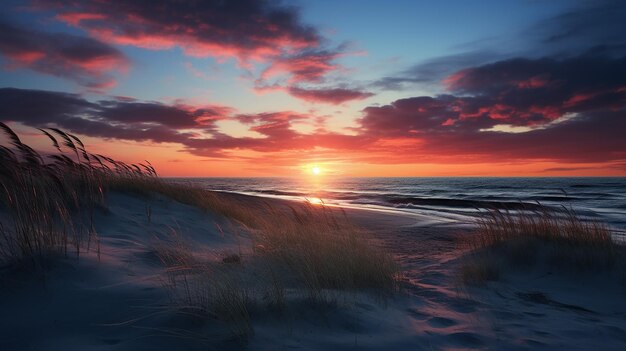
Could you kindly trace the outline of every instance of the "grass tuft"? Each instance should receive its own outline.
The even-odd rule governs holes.
[[[7,125],[0,121],[0,130],[6,138],[5,145],[0,145],[0,209],[4,208],[0,230],[0,264],[6,264],[12,262],[28,263],[35,268],[45,268],[51,257],[73,253],[78,257],[83,250],[95,250],[99,252],[99,240],[94,228],[93,217],[95,209],[104,205],[104,191],[108,183],[131,178],[156,178],[156,172],[149,163],[143,169],[136,165],[129,165],[105,156],[90,153],[78,137],[58,129],[40,130],[52,143],[58,153],[43,155],[22,142],[18,135]]]
[[[205,316],[227,322],[234,337],[244,341],[253,333],[250,321],[255,310],[267,309],[281,313],[290,308],[290,301],[303,298],[317,305],[334,304],[336,296],[342,292],[367,292],[379,298],[388,297],[398,289],[399,267],[390,255],[377,247],[364,231],[353,225],[336,211],[328,207],[309,204],[287,206],[283,208],[268,205],[259,206],[247,201],[224,197],[217,201],[210,197],[216,194],[201,189],[181,187],[179,191],[173,191],[180,185],[160,184],[155,189],[163,194],[174,194],[181,201],[202,207],[207,210],[225,214],[248,228],[250,249],[238,254],[229,253],[209,262],[196,259],[189,245],[183,244],[175,234],[163,244],[157,245],[157,254],[167,268],[167,286],[172,292],[172,302],[182,310],[190,306]]]
[[[245,341],[253,332],[251,325],[251,312],[259,303],[278,311],[287,308],[291,296],[303,296],[321,303],[332,302],[332,292],[343,291],[359,292],[364,291],[387,297],[398,289],[399,268],[390,254],[377,247],[366,232],[349,223],[344,213],[322,204],[318,205],[309,203],[275,207],[267,203],[229,196],[183,184],[176,184],[160,179],[150,163],[130,165],[99,154],[90,153],[78,137],[55,128],[40,130],[50,141],[57,153],[44,156],[23,143],[11,128],[0,122],[0,127],[7,141],[0,151],[0,264],[22,261],[32,262],[36,267],[45,267],[49,257],[58,255],[80,254],[86,250],[101,250],[93,221],[95,209],[106,206],[106,194],[110,191],[128,192],[148,197],[159,195],[227,217],[244,228],[251,245],[248,256],[244,255],[240,246],[238,254],[229,253],[220,260],[210,262],[198,260],[189,245],[173,231],[167,239],[156,244],[153,250],[165,268],[166,283],[176,307],[225,322],[237,339]],[[152,221],[152,209],[147,205],[146,216]],[[237,241],[241,247],[241,238],[236,234]]]
[[[461,267],[461,278],[466,283],[479,285],[499,278],[501,266],[526,269],[539,265],[546,265],[564,272],[577,273],[588,271],[611,271],[623,257],[624,248],[615,242],[608,227],[600,222],[583,219],[571,209],[564,208],[559,210],[530,211],[514,212],[495,210],[484,213],[478,222],[476,233],[469,238],[466,243],[471,252]]]
[[[392,256],[376,246],[366,232],[350,223],[343,213],[328,206],[306,203],[283,207],[275,207],[267,203],[251,203],[249,199],[233,197],[187,185],[170,183],[156,178],[117,179],[109,184],[115,190],[130,191],[147,196],[159,194],[183,203],[225,216],[244,226],[251,233],[254,254],[272,261],[278,267],[285,267],[286,271],[280,274],[287,274],[301,286],[307,287],[312,296],[318,296],[323,289],[356,290],[366,289],[382,294],[391,293],[397,289],[399,268]]]

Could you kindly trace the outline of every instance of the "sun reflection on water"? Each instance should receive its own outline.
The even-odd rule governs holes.
[[[324,203],[325,202],[321,199],[316,197],[307,197],[306,200],[309,203],[315,205],[323,205]]]

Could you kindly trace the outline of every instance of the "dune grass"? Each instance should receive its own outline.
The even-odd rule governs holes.
[[[113,189],[131,191],[146,195],[159,194],[183,203],[222,215],[235,221],[247,228],[253,242],[253,250],[256,255],[265,257],[275,262],[277,266],[289,267],[288,271],[281,274],[289,274],[316,295],[324,289],[341,289],[345,290],[368,289],[382,293],[388,293],[397,289],[398,266],[390,255],[372,244],[372,240],[366,232],[350,223],[342,211],[327,206],[308,203],[290,205],[278,208],[260,200],[240,199],[187,185],[169,183],[159,179],[143,178],[117,179],[109,184]]]
[[[278,210],[270,210],[267,216],[263,216],[258,224],[260,228],[254,237],[256,253],[271,260],[279,267],[288,267],[288,273],[311,293],[311,297],[319,297],[326,289],[357,290],[370,290],[384,294],[393,292],[397,287],[398,266],[390,255],[374,246],[366,233],[352,224],[331,208],[320,205],[308,204],[299,209],[291,208],[292,216],[272,214]]]
[[[115,179],[156,177],[156,173],[150,165],[128,165],[105,156],[90,153],[78,137],[54,128],[46,130],[40,129],[41,133],[49,139],[56,150],[54,154],[41,154],[22,142],[18,135],[7,125],[0,121],[0,129],[7,141],[0,146],[0,207],[5,209],[0,228],[0,263],[14,262],[27,263],[31,266],[40,268],[45,267],[49,257],[56,255],[68,255],[68,251],[78,256],[82,250],[99,250],[99,240],[93,224],[93,213],[96,208],[104,205],[104,189],[107,183]]]
[[[624,248],[615,242],[608,227],[599,222],[582,218],[571,209],[562,208],[539,211],[527,211],[515,212],[496,210],[485,212],[478,221],[476,233],[467,239],[465,243],[472,252],[461,266],[461,278],[466,284],[480,285],[492,280],[499,280],[503,268],[527,269],[540,265],[545,265],[560,272],[576,274],[587,271],[599,272],[612,270],[623,258]]]
[[[198,259],[184,239],[174,232],[154,247],[154,251],[165,267],[165,284],[171,293],[174,305],[178,308],[225,322],[234,337],[244,341],[252,334],[251,311],[260,307],[283,311],[294,296],[322,304],[332,302],[335,292],[343,291],[358,292],[366,291],[377,296],[388,296],[398,289],[399,268],[391,256],[374,245],[368,234],[350,223],[340,210],[309,203],[275,206],[261,200],[228,196],[191,186],[172,183],[159,178],[151,164],[129,165],[102,155],[90,153],[78,137],[57,129],[40,130],[52,143],[57,152],[53,154],[41,154],[22,142],[8,126],[0,122],[0,126],[8,142],[0,148],[0,186],[0,263],[30,262],[37,267],[45,267],[52,256],[80,255],[83,250],[100,250],[99,241],[93,222],[94,211],[99,207],[106,207],[106,194],[112,190],[144,196],[163,196],[228,218],[245,230],[250,246],[245,253],[230,254],[221,261],[211,262]],[[151,212],[148,206],[145,212],[150,219]]]
[[[244,284],[243,272],[236,267],[222,264],[218,262],[203,261],[195,257],[189,244],[176,232],[172,230],[166,239],[160,239],[154,247],[154,252],[166,269],[165,274],[164,286],[168,289],[172,306],[177,309],[186,313],[190,313],[201,318],[208,318],[223,322],[229,331],[229,336],[245,343],[253,331],[251,324],[251,319],[248,309],[254,303],[250,291],[250,284]]]
[[[162,243],[155,244],[155,251],[167,269],[166,285],[172,293],[172,302],[182,310],[190,310],[226,323],[234,337],[244,342],[253,334],[251,320],[255,311],[273,311],[281,314],[290,308],[290,301],[306,300],[313,306],[323,307],[334,304],[343,292],[356,293],[365,292],[375,297],[384,299],[398,290],[399,267],[390,255],[375,246],[367,234],[351,224],[341,212],[324,206],[308,204],[296,204],[282,208],[272,206],[257,199],[240,201],[225,197],[217,202],[201,202],[205,204],[211,203],[209,210],[228,214],[247,228],[249,248],[238,255],[230,254],[217,261],[205,261],[195,257],[190,246],[174,233]],[[201,189],[186,189],[190,192],[207,192]],[[183,196],[188,201],[196,196]],[[159,185],[160,190],[171,185]],[[185,192],[175,192],[180,196]]]
[[[228,217],[250,229],[255,243],[255,252],[288,266],[293,277],[314,291],[325,289],[358,289],[369,288],[388,291],[395,289],[398,268],[391,257],[373,246],[367,236],[333,209],[320,205],[306,204],[277,209],[266,203],[261,206],[191,186],[170,183],[159,178],[151,164],[129,165],[102,155],[90,153],[78,137],[57,129],[41,130],[51,141],[58,153],[43,156],[27,145],[6,125],[0,122],[0,126],[8,140],[9,147],[1,146],[0,155],[3,165],[0,175],[2,190],[1,204],[6,208],[10,218],[9,224],[0,226],[0,260],[22,257],[36,258],[57,252],[67,253],[69,249],[78,255],[83,247],[89,248],[97,238],[93,225],[93,209],[105,205],[106,192],[111,190],[135,193],[146,196],[157,194]]]

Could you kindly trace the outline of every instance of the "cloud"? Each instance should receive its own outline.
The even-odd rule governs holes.
[[[196,107],[179,104],[168,105],[156,102],[144,102],[126,98],[89,102],[79,95],[59,92],[10,88],[0,88],[0,121],[15,122],[34,127],[58,126],[71,132],[93,137],[137,141],[151,141],[161,143],[179,143],[191,154],[214,157],[231,157],[228,152],[236,150],[251,150],[261,152],[298,152],[302,151],[315,152],[316,148],[337,149],[357,149],[366,144],[367,137],[344,135],[327,131],[311,134],[298,133],[293,127],[294,123],[306,122],[317,119],[309,115],[287,111],[251,114],[235,114],[232,108],[214,105]],[[248,125],[250,130],[262,134],[262,138],[240,137],[232,137],[220,131],[215,122],[228,119],[233,119]]]
[[[375,94],[359,90],[346,88],[308,89],[295,87],[291,87],[287,90],[291,95],[309,102],[327,103],[336,105],[355,100],[361,100],[372,96]]]
[[[322,49],[325,39],[316,28],[302,22],[297,8],[272,1],[258,0],[212,0],[197,2],[163,1],[159,2],[126,0],[112,1],[88,1],[72,2],[40,0],[35,2],[35,8],[55,11],[57,19],[69,25],[84,29],[93,37],[111,43],[155,50],[179,48],[188,56],[201,57],[233,57],[246,67],[250,61],[270,62],[269,66],[263,73],[264,78],[288,72],[293,82],[318,82],[322,76],[338,67],[333,61],[340,53],[341,48],[333,49]]]
[[[551,160],[573,162],[594,162],[626,159],[626,139],[617,131],[626,130],[626,119],[622,118],[626,110],[626,58],[595,56],[587,53],[581,56],[564,59],[545,58],[539,59],[512,59],[464,69],[444,80],[451,93],[434,97],[422,96],[397,100],[388,105],[367,107],[360,121],[362,134],[375,136],[379,139],[404,140],[404,145],[410,145],[413,155],[434,158],[450,155],[487,160]]]
[[[297,10],[292,7],[282,6],[270,1],[240,0],[213,0],[197,2],[165,1],[157,3],[150,1],[119,0],[113,1],[84,1],[68,3],[64,1],[44,1],[35,1],[35,5],[43,9],[51,9],[57,12],[57,18],[71,25],[77,26],[89,32],[92,36],[121,45],[129,45],[150,49],[168,49],[179,46],[187,55],[200,57],[213,56],[233,56],[243,59],[260,57],[279,54],[286,48],[295,50],[318,45],[321,39],[315,28],[301,23]]]
[[[302,87],[302,83],[323,83],[329,74],[342,69],[339,65],[334,63],[335,59],[346,54],[347,44],[332,50],[307,50],[300,53],[276,58],[269,66],[264,69],[260,76],[255,82],[254,90],[258,92],[279,91],[284,91],[296,98],[313,103],[341,104],[349,101],[366,99],[374,94],[359,89],[346,87],[329,87],[307,88]]]
[[[377,140],[367,147],[371,155],[384,163],[415,162],[475,162],[550,161],[574,163],[623,162],[626,158],[626,139],[622,135],[626,125],[626,46],[622,33],[626,30],[623,19],[626,14],[626,4],[599,0],[571,10],[546,22],[539,23],[535,32],[535,42],[527,53],[508,58],[470,53],[438,58],[413,67],[399,75],[383,78],[374,84],[383,89],[402,89],[412,84],[441,80],[445,93],[437,96],[416,96],[397,100],[387,105],[366,107],[359,121],[359,134]],[[394,148],[395,154],[386,150]]]
[[[456,99],[459,103],[459,119],[475,118],[488,115],[492,119],[499,119],[499,124],[506,123],[514,125],[535,125],[550,122],[562,117],[567,113],[577,113],[599,109],[618,109],[623,107],[626,90],[626,58],[614,58],[586,55],[559,60],[551,58],[533,59],[512,59],[491,64],[462,70],[450,76],[444,81],[450,91],[461,95],[461,99]]]
[[[437,84],[444,78],[454,72],[466,67],[497,60],[500,55],[490,51],[474,51],[472,52],[462,53],[434,58],[400,71],[395,74],[378,79],[370,83],[371,87],[386,90],[393,90],[397,91],[406,90],[418,84],[432,85]]]
[[[291,128],[292,122],[299,120],[306,120],[307,116],[301,114],[290,112],[276,112],[274,113],[265,113],[238,115],[234,118],[245,124],[253,125],[250,130],[271,138],[280,139],[296,138],[299,135]]]
[[[30,90],[11,88],[0,88],[0,120],[12,121],[35,127],[45,127],[55,125],[72,132],[95,137],[110,138],[139,141],[171,142],[182,143],[197,135],[187,131],[178,131],[188,128],[196,128],[200,131],[212,129],[213,123],[223,117],[217,113],[230,110],[222,107],[192,108],[182,105],[166,105],[156,102],[140,102],[126,99],[104,100],[96,102],[89,102],[77,94],[36,90]]]
[[[310,115],[287,111],[280,112],[232,115],[232,118],[250,126],[250,130],[254,131],[264,136],[263,138],[253,138],[247,137],[235,138],[219,133],[215,134],[212,139],[194,139],[185,143],[191,153],[204,156],[240,149],[245,149],[265,153],[283,153],[280,158],[302,157],[320,153],[319,149],[328,149],[328,152],[335,154],[341,150],[356,150],[368,144],[368,137],[345,135],[337,133],[322,131],[311,134],[307,134],[296,131],[293,127],[294,123],[304,122],[314,119]]]
[[[557,15],[537,21],[513,37],[491,38],[483,43],[479,41],[470,43],[464,47],[472,47],[469,51],[429,59],[413,65],[394,74],[380,78],[370,83],[372,88],[401,91],[412,88],[417,85],[432,89],[444,78],[455,72],[468,67],[473,67],[515,58],[526,58],[551,57],[556,60],[580,56],[584,53],[593,56],[617,58],[626,56],[626,41],[622,33],[626,32],[626,2],[603,0],[596,1],[577,1],[567,5],[569,9]],[[516,43],[513,52],[505,52],[512,42]]]
[[[626,54],[626,48],[623,34],[626,30],[626,23],[624,19],[626,15],[626,3],[620,1],[599,0],[591,2],[583,2],[565,12],[535,24],[526,34],[535,37],[538,42],[536,47],[553,55],[573,55],[592,48],[603,50],[622,56]]]
[[[294,125],[318,120],[314,115],[286,111],[238,115],[234,109],[218,105],[194,106],[141,101],[125,98],[115,98],[92,102],[77,94],[9,88],[0,89],[0,119],[37,127],[56,125],[69,131],[94,137],[139,141],[178,143],[189,153],[209,157],[242,157],[234,151],[249,150],[257,152],[269,162],[285,164],[313,156],[328,159],[349,159],[353,162],[390,163],[437,162],[505,162],[529,160],[547,160],[561,162],[623,162],[626,158],[626,141],[622,134],[626,127],[626,89],[615,89],[621,84],[619,79],[607,81],[605,85],[588,85],[610,98],[610,104],[582,100],[571,102],[582,91],[590,91],[584,83],[565,89],[570,83],[561,79],[560,84],[527,84],[522,99],[507,104],[508,95],[484,86],[475,87],[475,78],[467,81],[459,80],[455,89],[462,87],[462,92],[473,91],[476,95],[450,94],[433,97],[421,96],[397,100],[387,105],[366,107],[358,121],[357,134],[349,135],[333,132],[320,128],[311,133],[298,132]],[[262,137],[232,137],[218,129],[216,122],[222,120],[235,120],[248,126],[249,130],[259,133]],[[513,61],[503,61],[503,66],[497,64],[464,70],[465,74],[477,74],[490,79],[477,79],[485,84],[502,84],[495,73],[478,74],[491,68],[500,73],[504,67],[518,71]],[[511,87],[536,75],[536,70],[530,70],[526,76],[512,75]],[[509,132],[503,125],[531,126],[523,132]],[[546,87],[560,91],[547,94]],[[618,94],[622,99],[614,99],[611,94]],[[557,98],[546,99],[546,94]],[[606,60],[596,63],[606,65]]]
[[[325,75],[339,68],[340,67],[332,62],[342,54],[339,48],[335,50],[306,50],[300,53],[293,55],[286,55],[281,57],[277,57],[261,74],[259,81],[264,82],[270,79],[288,73],[290,76],[287,84],[301,83],[305,82],[314,83],[318,83],[322,81]]]
[[[444,93],[433,96],[411,96],[385,104],[366,107],[349,135],[326,130],[322,118],[313,114],[284,111],[248,114],[239,114],[232,108],[217,105],[191,106],[180,103],[171,104],[116,98],[93,102],[72,94],[6,88],[0,90],[0,119],[39,127],[54,124],[74,132],[91,136],[129,140],[179,143],[190,154],[210,157],[249,158],[274,164],[294,164],[308,157],[386,164],[429,163],[495,163],[541,161],[594,164],[603,163],[624,164],[626,160],[626,117],[626,56],[619,51],[620,44],[599,32],[592,37],[606,39],[591,43],[584,34],[575,54],[541,54],[541,50],[530,55],[510,58],[463,55],[434,60],[412,68],[406,75],[379,81],[389,88],[402,88],[417,82],[440,82]],[[190,54],[220,55],[214,48],[232,47],[230,53],[242,60],[258,55],[271,59],[256,88],[282,90],[306,101],[339,104],[368,97],[370,92],[343,86],[309,87],[315,83],[326,83],[327,75],[339,69],[334,62],[341,50],[325,50],[319,47],[322,39],[316,31],[300,24],[295,10],[259,2],[253,9],[262,22],[241,24],[234,12],[209,26],[225,31],[232,40],[224,42],[204,32],[203,17],[194,13],[188,2],[173,8],[168,5],[147,9],[145,14],[137,12],[142,3],[121,1],[109,4],[111,8],[98,12],[101,2],[77,3],[60,14],[65,21],[90,31],[109,30],[115,38],[142,38],[161,48],[178,42],[159,42],[156,38],[184,38],[189,45],[181,48]],[[261,137],[233,137],[220,130],[216,121],[236,120]],[[197,13],[239,6],[246,1],[197,4]],[[260,38],[238,38],[240,34],[273,21],[282,22],[269,32],[259,31]],[[320,122],[311,134],[300,132],[296,124]],[[284,27],[295,26],[295,36],[279,34]],[[172,18],[163,19],[161,28],[157,28],[158,19],[173,11]],[[137,17],[112,18],[115,13],[132,14]],[[288,18],[269,16],[276,10]],[[180,23],[184,17],[196,27]],[[284,43],[282,48],[268,43]]]
[[[441,161],[447,158],[469,162],[500,162],[537,160],[575,163],[622,162],[626,159],[626,140],[621,135],[626,126],[626,44],[622,34],[625,30],[626,3],[596,1],[574,7],[565,13],[538,23],[523,34],[532,42],[525,53],[518,53],[517,57],[485,56],[468,53],[440,58],[415,66],[398,77],[382,79],[378,82],[381,88],[400,89],[408,84],[430,82],[430,77],[441,80],[445,94],[436,96],[418,96],[397,100],[387,105],[366,107],[360,120],[361,135],[370,135],[387,143],[399,145],[399,151],[410,155],[415,162]],[[569,167],[560,167],[548,171],[565,170]],[[399,162],[390,156],[387,162]],[[445,77],[440,73],[449,72]]]
[[[277,85],[291,87],[301,83],[322,83],[328,74],[342,69],[335,61],[345,54],[349,44],[345,43],[334,48],[328,46],[328,40],[314,27],[306,24],[301,20],[298,8],[267,0],[210,0],[198,2],[164,1],[159,2],[127,0],[92,0],[68,3],[64,1],[36,0],[33,8],[55,11],[57,19],[69,25],[83,29],[93,37],[108,43],[131,46],[154,50],[181,49],[185,55],[199,57],[235,58],[242,67],[253,70],[252,62],[264,64],[256,82],[256,88]],[[201,73],[188,65],[192,74],[200,77]]]
[[[65,33],[48,33],[19,27],[4,21],[0,20],[0,53],[8,59],[9,68],[16,68],[25,67],[38,72],[72,80],[81,85],[94,89],[107,89],[113,87],[116,82],[110,72],[125,71],[129,65],[129,60],[118,50],[97,40]]]
[[[94,118],[108,122],[129,124],[133,123],[138,124],[157,124],[176,129],[189,128],[193,128],[201,126],[210,126],[214,122],[225,118],[231,109],[227,107],[219,106],[194,107],[181,104],[167,105],[155,102],[122,101],[116,100],[99,102],[99,108]]]
[[[625,85],[626,67],[625,68],[626,58],[615,58],[584,54],[579,56],[562,59],[547,58],[533,59],[517,58],[462,70],[448,77],[445,82],[450,90],[458,93],[475,94],[493,94],[497,92],[501,94],[507,94],[513,91],[521,92],[539,90],[550,93],[550,98],[561,99],[575,91],[593,91],[618,89]]]
[[[260,93],[282,91],[287,93],[294,97],[310,103],[318,103],[339,105],[350,101],[361,100],[376,95],[372,93],[356,87],[349,87],[345,83],[337,86],[311,87],[308,83],[306,88],[296,83],[313,81],[314,82],[321,81],[323,77],[327,72],[318,71],[312,69],[306,74],[301,72],[302,77],[298,79],[293,79],[284,85],[277,83],[270,84],[266,81],[271,77],[271,74],[263,74],[262,77],[255,82],[254,90]],[[308,78],[303,78],[308,74],[312,76]]]

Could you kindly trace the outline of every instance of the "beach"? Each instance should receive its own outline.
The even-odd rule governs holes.
[[[400,350],[450,351],[473,350],[626,351],[626,5],[626,1],[599,0],[537,1],[241,0],[0,0],[0,191],[0,351],[175,351]]]
[[[319,350],[388,349],[458,350],[481,349],[588,349],[598,344],[607,350],[622,350],[626,344],[626,305],[623,301],[624,284],[604,276],[585,275],[574,277],[553,276],[539,269],[531,272],[512,272],[503,279],[481,287],[466,286],[459,278],[458,265],[466,250],[460,243],[460,238],[471,234],[472,229],[445,224],[424,226],[420,217],[352,209],[345,210],[345,216],[371,233],[377,245],[391,253],[401,267],[400,289],[390,296],[380,297],[361,291],[332,291],[325,303],[315,303],[298,293],[288,294],[284,308],[278,311],[267,306],[261,298],[249,307],[251,330],[244,339],[232,336],[233,329],[218,316],[203,318],[179,305],[172,305],[166,269],[155,255],[155,248],[172,230],[191,247],[194,255],[227,267],[225,256],[240,255],[239,265],[255,265],[249,237],[241,226],[222,215],[183,204],[163,196],[144,197],[134,194],[111,192],[106,197],[106,207],[96,210],[95,225],[100,243],[98,249],[57,260],[43,274],[26,277],[17,269],[2,269],[0,342],[6,350],[138,350],[171,349],[183,350],[220,349],[278,350],[283,349]],[[273,206],[280,212],[294,206],[294,202],[234,194],[219,193],[252,207]]]

